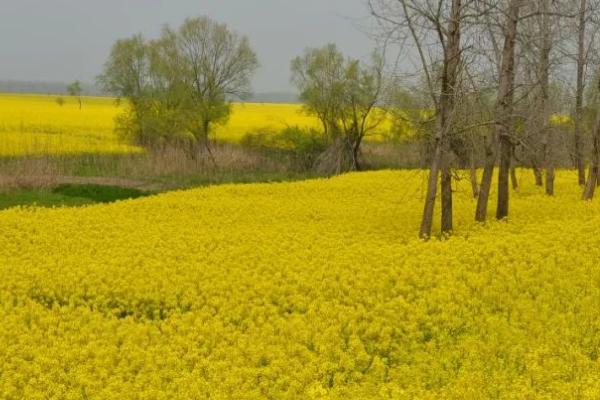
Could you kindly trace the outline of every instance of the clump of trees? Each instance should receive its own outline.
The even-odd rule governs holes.
[[[577,169],[577,182],[584,187],[583,199],[591,199],[598,182],[600,158],[600,118],[587,124],[585,116],[598,105],[585,104],[584,92],[589,88],[596,92],[594,72],[599,70],[597,39],[600,26],[600,2],[596,0],[501,0],[487,1],[465,0],[368,0],[382,40],[387,44],[397,46],[404,62],[396,64],[395,74],[403,78],[403,85],[428,100],[421,106],[434,112],[435,124],[427,138],[429,145],[429,175],[420,234],[423,239],[432,235],[434,208],[441,187],[441,234],[449,233],[453,230],[452,209],[453,180],[459,175],[453,171],[470,152],[471,178],[474,196],[478,199],[474,218],[481,222],[487,220],[493,174],[498,166],[496,219],[509,217],[511,192],[519,187],[514,169],[515,165],[531,168],[536,185],[543,186],[548,197],[555,194],[555,167],[569,165]],[[556,122],[555,114],[570,114],[570,122]],[[590,173],[585,177],[586,157],[590,162]],[[478,183],[477,167],[483,167],[483,173]]]
[[[328,149],[319,156],[315,164],[315,169],[321,173],[331,174],[360,169],[359,154],[361,145],[365,136],[380,124],[385,115],[376,111],[383,87],[383,56],[374,53],[370,64],[346,57],[339,51],[335,44],[329,44],[321,48],[306,49],[304,54],[293,59],[291,63],[292,81],[296,86],[307,111],[315,116],[320,120],[325,137],[329,144]]]
[[[105,65],[103,74],[98,77],[99,84],[108,92],[128,101],[127,111],[117,118],[117,130],[125,137],[146,146],[168,143],[185,144],[191,155],[206,154],[212,157],[210,145],[212,127],[227,121],[231,109],[230,104],[233,99],[244,99],[250,95],[251,78],[258,66],[257,57],[246,37],[230,30],[225,24],[218,23],[206,17],[189,18],[177,29],[165,27],[160,37],[154,40],[147,40],[141,35],[119,40],[113,45],[109,58]]]

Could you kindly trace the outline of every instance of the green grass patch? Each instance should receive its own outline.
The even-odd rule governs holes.
[[[148,195],[149,193],[134,189],[113,186],[90,184],[64,184],[51,189],[21,189],[4,192],[0,192],[0,209],[5,209],[18,206],[33,206],[46,207],[69,206],[79,206],[97,203],[107,203],[127,199],[137,198]]]
[[[87,199],[95,203],[104,203],[113,202],[118,200],[139,198],[148,195],[148,193],[135,189],[115,186],[92,184],[63,184],[52,189],[52,193],[58,195],[78,199]]]
[[[0,209],[5,209],[18,206],[38,206],[42,207],[65,206],[78,206],[93,203],[91,199],[66,196],[55,193],[48,189],[38,189],[34,190],[26,189],[19,189],[14,191],[4,192],[0,192]]]

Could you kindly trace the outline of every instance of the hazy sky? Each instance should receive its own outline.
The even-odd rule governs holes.
[[[156,37],[164,24],[178,25],[188,16],[207,15],[248,36],[262,64],[254,81],[255,92],[290,90],[289,77],[289,63],[291,58],[301,53],[304,48],[324,45],[329,42],[336,42],[344,52],[355,57],[366,57],[374,45],[361,29],[370,23],[365,0],[0,0],[0,80],[72,81],[76,79],[91,82],[100,71],[112,44],[116,39],[140,32],[149,37]]]

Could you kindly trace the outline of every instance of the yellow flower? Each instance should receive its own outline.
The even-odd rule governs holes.
[[[448,240],[423,242],[416,239],[425,171],[382,171],[295,183],[230,185],[169,193],[141,199],[79,208],[13,208],[0,213],[0,398],[145,399],[259,399],[266,398],[289,399],[596,399],[600,397],[600,251],[600,209],[597,202],[581,203],[574,173],[559,171],[556,183],[557,196],[551,199],[532,183],[528,172],[522,170],[520,190],[512,196],[511,220],[479,226],[473,222],[474,201],[467,191],[456,191],[456,234]]]

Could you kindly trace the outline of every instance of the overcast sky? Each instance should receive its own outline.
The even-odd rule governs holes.
[[[233,29],[248,36],[259,58],[261,66],[254,80],[255,92],[291,90],[289,79],[289,61],[305,48],[323,45],[334,41],[349,55],[362,58],[367,56],[375,44],[363,32],[370,22],[365,0],[0,0],[0,80],[20,80],[69,82],[77,79],[90,82],[100,73],[112,44],[116,39],[140,33],[148,37],[156,37],[165,23],[176,26],[189,16],[205,15],[227,24]]]

